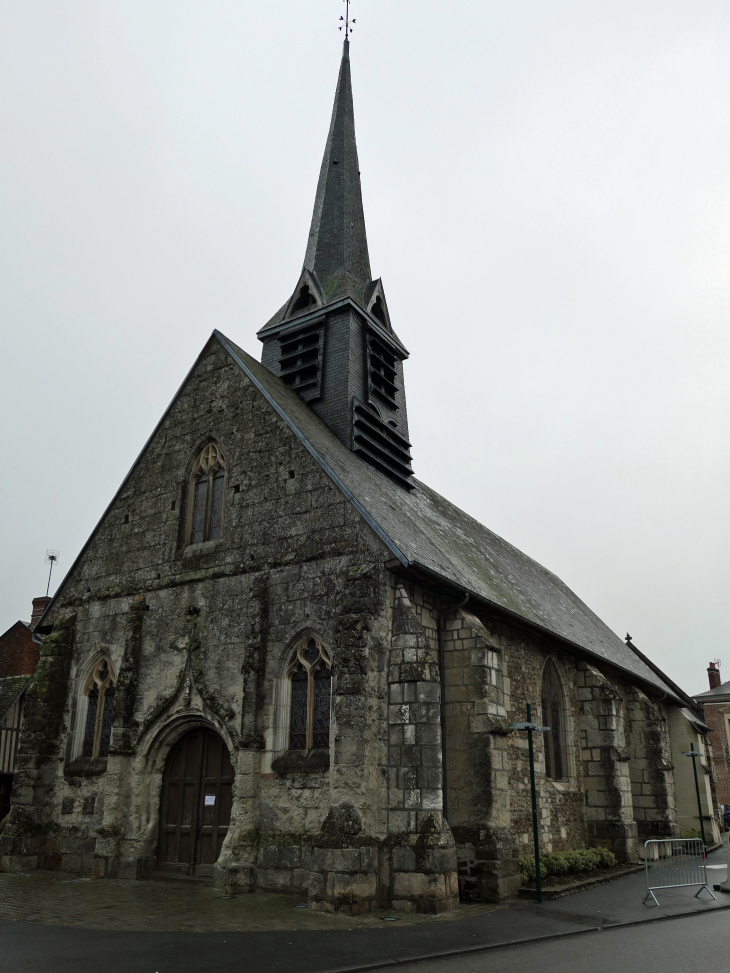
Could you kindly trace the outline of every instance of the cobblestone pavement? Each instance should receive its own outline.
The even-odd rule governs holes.
[[[365,928],[449,922],[495,911],[496,906],[483,904],[463,905],[456,911],[437,916],[424,916],[391,912],[378,912],[355,917],[315,912],[303,906],[305,898],[271,893],[259,893],[228,898],[222,891],[201,883],[78,879],[57,873],[41,871],[23,874],[0,874],[0,919],[21,920],[52,925],[104,930],[151,932],[258,932]],[[386,917],[397,917],[397,922],[386,921]]]

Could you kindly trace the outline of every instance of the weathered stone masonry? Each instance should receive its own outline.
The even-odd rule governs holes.
[[[275,890],[306,893],[311,908],[356,913],[378,908],[440,912],[454,908],[459,896],[497,901],[517,893],[519,856],[532,852],[527,740],[508,725],[525,719],[527,706],[554,731],[550,750],[537,740],[540,842],[547,851],[600,845],[633,860],[641,839],[677,833],[668,715],[686,700],[628,645],[624,645],[561,581],[413,477],[402,363],[409,355],[392,330],[382,283],[371,275],[360,190],[348,48],[345,42],[332,121],[322,165],[304,268],[294,293],[261,331],[263,366],[216,331],[37,626],[45,637],[28,696],[10,813],[0,827],[0,869],[48,868],[95,877],[145,878],[161,867],[214,878],[232,891]],[[183,819],[191,792],[200,812]],[[175,855],[164,859],[170,833]]]

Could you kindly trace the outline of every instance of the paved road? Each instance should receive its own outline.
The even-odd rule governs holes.
[[[448,943],[432,927],[406,930],[383,930],[375,941],[371,930],[231,934],[139,933],[81,929],[16,922],[0,922],[0,973],[172,973],[308,973],[337,970],[400,955],[423,955],[446,948],[459,948],[481,940],[475,919],[452,924],[448,932],[461,928],[462,935]],[[694,916],[586,933],[524,946],[504,947],[427,962],[400,962],[388,969],[418,973],[576,973],[693,973],[727,973],[730,953],[730,911],[712,909]],[[509,912],[492,914],[508,918]]]
[[[684,973],[726,973],[730,964],[730,912],[717,912],[700,916],[587,934],[559,940],[434,961],[397,965],[398,973],[559,973]]]
[[[685,973],[712,973],[729,968],[730,895],[719,894],[716,902],[705,892],[697,899],[690,888],[673,889],[659,892],[660,906],[644,905],[644,876],[636,873],[595,889],[540,905],[522,900],[491,912],[466,908],[454,916],[388,923],[373,915],[357,922],[343,917],[319,917],[294,909],[280,896],[274,905],[251,895],[227,902],[212,890],[161,889],[152,883],[82,883],[41,876],[5,877],[0,882],[0,973],[258,973],[316,973],[391,961],[390,969],[425,971],[552,972],[590,969],[590,973]],[[485,951],[415,965],[411,958],[478,946],[492,947]],[[727,850],[710,855],[711,883],[725,880]],[[562,939],[506,948],[502,944],[556,935]],[[645,922],[639,927],[610,928],[618,923]],[[224,910],[233,909],[224,924]]]

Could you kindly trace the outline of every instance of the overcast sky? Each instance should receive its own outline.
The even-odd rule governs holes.
[[[395,329],[411,353],[405,377],[415,471],[423,480],[560,576],[619,634],[626,634],[691,694],[707,689],[706,665],[718,656],[730,680],[727,603],[730,533],[728,513],[730,232],[730,7],[726,0],[613,0],[605,3],[523,0],[401,3],[353,0],[352,81],[373,275],[382,276]],[[0,4],[0,305],[3,336],[0,375],[2,429],[0,630],[29,615],[31,598],[46,591],[46,548],[62,552],[54,592],[214,327],[260,358],[256,332],[290,294],[300,273],[340,58],[339,0],[25,0]]]

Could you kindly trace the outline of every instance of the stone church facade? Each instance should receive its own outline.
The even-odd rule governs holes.
[[[546,851],[604,845],[626,861],[637,858],[640,840],[678,833],[667,714],[688,700],[630,645],[617,638],[558,578],[443,499],[412,475],[403,369],[407,351],[393,330],[381,281],[371,279],[359,180],[347,41],[302,274],[290,299],[261,331],[262,362],[257,362],[219,332],[214,332],[40,621],[41,657],[27,695],[10,812],[0,829],[0,869],[46,868],[99,877],[143,878],[160,872],[209,878],[242,890],[306,890],[312,908],[358,912],[380,907],[431,912],[453,908],[460,895],[497,901],[517,892],[519,855],[532,852],[527,741],[508,724],[525,718],[527,703],[550,730],[537,744],[541,843]]]

